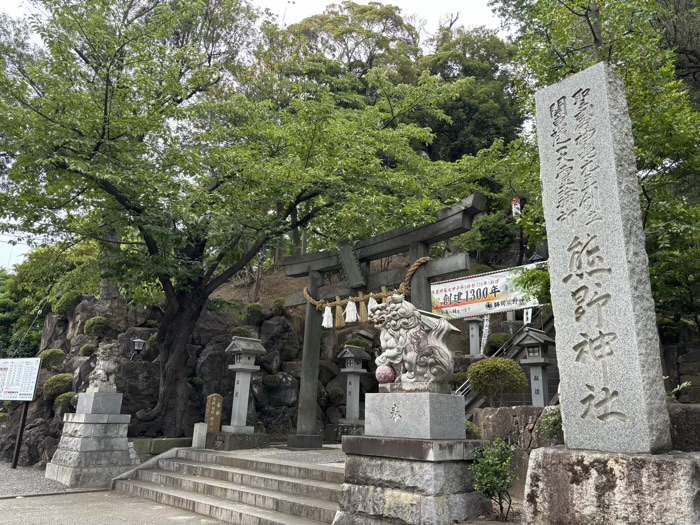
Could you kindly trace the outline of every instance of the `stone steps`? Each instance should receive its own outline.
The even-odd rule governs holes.
[[[137,470],[133,479],[117,480],[114,485],[115,490],[188,510],[233,523],[249,525],[319,525],[323,523],[332,523],[338,507],[344,475],[344,468],[283,461],[258,457],[246,457],[238,454],[198,449],[179,449],[175,457],[164,458],[146,468]]]
[[[220,498],[198,494],[170,487],[160,487],[150,483],[137,480],[121,480],[115,482],[115,489],[124,493],[148,499],[167,505],[187,510],[226,522],[238,524],[253,525],[319,525],[320,522],[285,514],[267,509],[239,503],[229,502]]]
[[[332,502],[338,502],[342,493],[340,484],[264,473],[253,470],[221,466],[208,463],[175,459],[166,459],[157,463],[160,469],[235,483],[251,487],[272,490],[284,493],[310,497]]]

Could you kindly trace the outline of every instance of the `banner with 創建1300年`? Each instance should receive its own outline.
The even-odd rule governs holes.
[[[451,318],[463,318],[480,316],[520,309],[529,308],[539,304],[538,300],[530,296],[516,285],[515,278],[525,270],[532,269],[546,265],[546,263],[536,263],[511,269],[434,283],[431,284],[432,304],[432,312]]]

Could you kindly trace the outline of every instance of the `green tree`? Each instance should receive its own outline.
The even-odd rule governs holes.
[[[165,305],[157,336],[161,374],[157,406],[138,412],[139,420],[157,422],[163,433],[178,436],[192,423],[184,419],[188,395],[186,345],[209,295],[253,261],[263,249],[294,230],[312,225],[330,241],[342,237],[356,237],[423,220],[443,204],[430,193],[435,169],[412,146],[432,140],[431,130],[398,121],[397,115],[429,108],[444,91],[441,80],[425,74],[414,85],[386,84],[387,71],[369,70],[364,79],[376,94],[374,104],[361,109],[340,106],[329,87],[302,81],[290,84],[297,89],[286,101],[266,98],[283,76],[266,75],[261,89],[238,89],[241,78],[255,84],[259,63],[244,69],[241,55],[256,34],[252,26],[255,14],[248,5],[235,0],[199,1],[41,0],[42,13],[31,22],[43,45],[33,47],[27,25],[4,23],[0,75],[0,133],[11,161],[4,179],[3,210],[14,221],[5,227],[71,239],[92,239],[101,247],[114,246],[110,257],[101,257],[101,270],[124,287],[152,289],[156,282]]]

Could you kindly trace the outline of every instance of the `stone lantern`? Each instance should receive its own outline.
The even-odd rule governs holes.
[[[236,377],[231,418],[231,425],[222,427],[223,432],[239,434],[254,434],[254,426],[246,426],[251,374],[259,370],[260,366],[255,366],[256,357],[265,355],[266,351],[259,339],[234,336],[231,343],[224,352],[234,354],[234,364],[227,367],[236,373]]]
[[[368,371],[363,368],[364,361],[370,360],[371,356],[361,347],[346,345],[338,357],[342,367],[340,372],[346,375],[347,381],[346,416],[344,423],[351,424],[362,424],[360,417],[359,403],[360,385],[360,376]]]
[[[549,345],[556,342],[544,332],[534,328],[528,327],[524,329],[522,334],[514,340],[513,345],[525,349],[526,356],[520,360],[520,364],[530,368],[530,379],[532,395],[532,406],[543,407],[549,403],[549,397],[546,367],[553,363],[549,356]]]

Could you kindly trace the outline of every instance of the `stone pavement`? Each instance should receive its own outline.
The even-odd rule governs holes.
[[[224,525],[223,522],[197,514],[160,504],[144,499],[127,496],[121,493],[100,491],[102,492],[79,493],[0,500],[0,525],[169,525],[173,524],[184,525]]]

